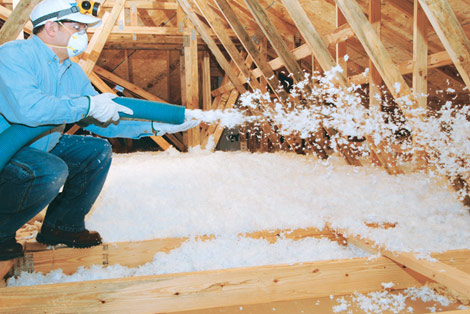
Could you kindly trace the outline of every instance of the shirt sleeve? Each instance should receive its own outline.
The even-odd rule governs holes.
[[[2,115],[11,123],[15,123],[24,124],[29,126],[54,125],[77,122],[85,117],[89,108],[89,101],[87,97],[57,97],[46,94],[43,90],[41,84],[55,84],[58,82],[40,82],[38,78],[41,71],[51,70],[46,67],[41,68],[42,64],[37,64],[37,60],[31,60],[28,53],[22,54],[15,45],[4,45],[0,51],[0,91],[2,104],[1,109]]]
[[[137,139],[153,135],[152,125],[150,121],[121,120],[116,124],[110,124],[105,127],[101,127],[97,125],[92,124],[84,127],[84,129],[100,136],[111,138],[116,137]]]

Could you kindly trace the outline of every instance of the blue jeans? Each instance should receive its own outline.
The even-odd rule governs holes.
[[[0,243],[15,236],[16,231],[48,205],[43,226],[74,232],[79,232],[85,229],[84,219],[98,196],[105,181],[111,163],[112,155],[110,144],[105,140],[99,138],[70,135],[63,135],[56,147],[50,153],[27,147],[22,148],[9,162],[0,174]],[[63,190],[59,193],[62,186]]]

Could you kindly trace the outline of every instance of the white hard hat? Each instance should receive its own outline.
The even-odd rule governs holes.
[[[43,25],[48,21],[70,20],[89,25],[91,27],[95,27],[101,24],[101,19],[87,14],[82,14],[77,4],[76,0],[43,0],[33,9],[30,15],[30,18],[33,24],[33,28]]]

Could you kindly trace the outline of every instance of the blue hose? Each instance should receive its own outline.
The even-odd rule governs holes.
[[[185,107],[163,103],[123,97],[118,97],[113,100],[117,103],[127,107],[134,111],[134,115],[120,114],[121,117],[126,118],[142,119],[173,124],[179,124],[184,123]],[[33,127],[17,124],[12,124],[9,128],[5,129],[0,135],[0,173],[12,157],[23,147],[40,135],[53,129],[55,125],[49,125],[45,126]]]

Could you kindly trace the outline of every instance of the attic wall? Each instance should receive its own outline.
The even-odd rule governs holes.
[[[180,60],[180,55],[179,51],[173,50],[140,50],[104,49],[97,63],[98,65],[122,78],[171,103],[181,103]]]

